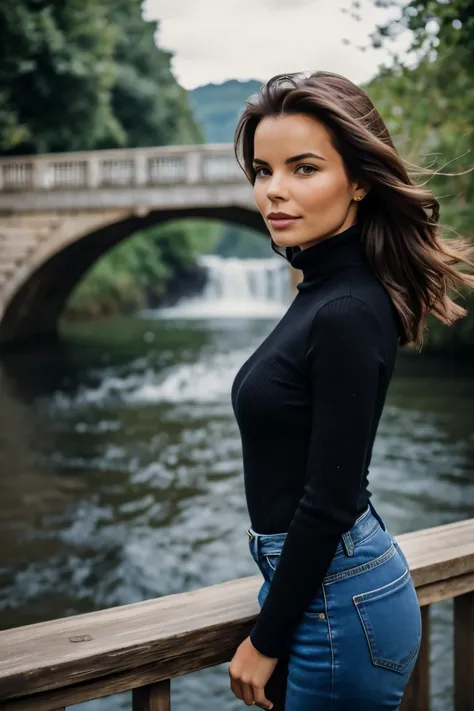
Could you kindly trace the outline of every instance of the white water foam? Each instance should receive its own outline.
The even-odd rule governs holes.
[[[170,319],[258,318],[281,317],[287,309],[291,298],[290,276],[287,263],[281,258],[254,259],[223,258],[216,255],[202,255],[197,262],[207,270],[207,280],[203,293],[198,297],[183,299],[175,306],[143,311],[141,316]]]
[[[65,411],[91,405],[102,406],[118,401],[125,404],[154,403],[221,403],[230,400],[230,391],[233,379],[240,366],[251,353],[251,349],[242,349],[229,353],[216,353],[197,363],[183,363],[157,372],[152,367],[141,372],[122,376],[105,375],[104,379],[95,387],[83,386],[72,396],[63,392],[56,392],[50,403],[54,409]]]

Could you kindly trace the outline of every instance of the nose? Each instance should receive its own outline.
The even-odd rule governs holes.
[[[284,179],[280,176],[274,173],[268,182],[267,187],[267,196],[270,201],[283,200],[287,198],[287,190]]]

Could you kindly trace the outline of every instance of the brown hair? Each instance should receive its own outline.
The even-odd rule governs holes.
[[[400,325],[399,345],[413,342],[421,349],[427,313],[431,313],[445,324],[450,325],[468,313],[447,295],[450,288],[460,295],[456,288],[462,285],[474,290],[474,275],[461,272],[454,266],[460,261],[473,267],[474,246],[465,238],[443,240],[439,233],[439,203],[430,191],[412,182],[406,162],[399,156],[384,122],[365,92],[345,77],[331,72],[318,71],[308,77],[301,73],[276,75],[248,100],[236,127],[234,140],[236,157],[250,182],[255,183],[254,156],[254,136],[258,123],[266,116],[304,114],[322,121],[330,133],[334,147],[341,154],[348,177],[370,189],[359,205],[357,221],[360,227],[366,255],[375,273],[388,292],[399,315]],[[417,167],[416,173],[451,175]],[[289,247],[284,255],[289,261],[296,248]],[[271,240],[273,251],[281,254],[276,244]]]

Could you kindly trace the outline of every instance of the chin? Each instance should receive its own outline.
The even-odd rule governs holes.
[[[276,234],[270,233],[273,241],[277,246],[282,247],[289,247],[298,246],[302,239],[290,234],[285,235],[280,233]]]

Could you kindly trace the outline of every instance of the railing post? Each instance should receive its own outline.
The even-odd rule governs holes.
[[[146,185],[148,181],[147,164],[147,159],[146,155],[142,153],[139,153],[134,156],[134,179],[135,185],[139,186]]]
[[[456,597],[454,601],[454,711],[474,711],[474,592],[472,591]]]
[[[88,157],[87,170],[87,188],[92,189],[99,187],[100,183],[100,163],[99,158],[95,156]]]
[[[430,669],[430,640],[429,615],[430,605],[421,607],[422,627],[422,638],[421,645],[417,661],[415,667],[404,692],[402,702],[400,706],[400,711],[429,711],[430,681],[429,671]]]
[[[49,186],[49,166],[48,162],[37,157],[32,161],[32,188],[40,190],[46,189],[51,186]]]
[[[168,679],[163,681],[134,689],[132,693],[132,711],[171,711],[171,680]]]
[[[187,154],[186,167],[186,183],[196,183],[200,182],[201,178],[201,152],[194,151]]]

